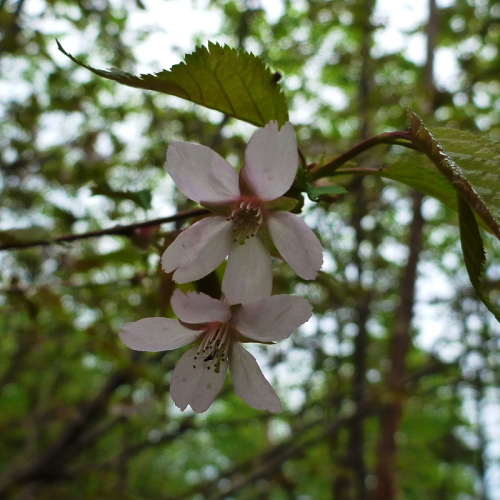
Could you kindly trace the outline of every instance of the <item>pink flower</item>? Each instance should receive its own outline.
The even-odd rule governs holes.
[[[180,191],[187,197],[205,206],[218,214],[199,221],[180,234],[163,254],[162,265],[165,272],[175,271],[173,278],[178,284],[197,280],[216,269],[225,258],[229,256],[222,286],[223,293],[232,304],[256,300],[270,295],[272,287],[272,266],[271,259],[261,235],[266,231],[280,254],[298,275],[305,279],[314,279],[323,262],[321,244],[308,226],[297,216],[285,211],[276,211],[280,204],[277,200],[289,189],[293,182],[298,168],[298,155],[295,133],[291,124],[287,122],[279,131],[277,122],[272,122],[256,131],[251,138],[245,152],[246,164],[240,173],[210,148],[196,144],[172,141],[167,152],[167,161],[165,167],[172,177]]]
[[[256,341],[265,343],[288,338],[295,329],[311,317],[312,308],[306,300],[297,296],[277,295],[244,304],[232,310],[227,304],[202,293],[189,292],[186,296],[177,289],[172,296],[171,305],[179,320],[158,317],[144,319],[124,325],[120,334],[121,340],[130,348],[140,351],[159,351],[175,349],[194,342],[198,345],[189,349],[181,358],[174,370],[170,388],[171,398],[182,411],[189,405],[197,413],[205,412],[210,406],[222,387],[229,367],[236,394],[255,409],[277,412],[282,409],[281,402],[273,389],[262,373],[254,357],[241,346],[240,342]]]

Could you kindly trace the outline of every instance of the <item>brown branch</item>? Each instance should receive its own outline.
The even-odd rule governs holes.
[[[410,228],[409,245],[409,254],[400,289],[400,302],[395,317],[395,321],[390,346],[390,353],[391,371],[388,378],[389,391],[392,397],[392,401],[386,404],[382,412],[380,421],[381,429],[377,455],[378,459],[375,471],[377,485],[372,497],[373,500],[393,500],[397,498],[396,473],[396,456],[397,450],[394,437],[398,430],[403,413],[403,406],[406,395],[405,383],[407,379],[406,370],[406,357],[411,346],[411,326],[415,296],[415,285],[417,274],[417,267],[422,247],[424,222],[421,212],[423,196],[420,192],[413,192],[413,218]]]
[[[352,494],[352,498],[363,500],[366,496],[365,480],[367,475],[365,460],[365,426],[363,414],[350,420],[348,427],[348,445],[345,453],[341,460],[342,465],[350,470],[349,481],[342,475],[334,474],[334,480],[332,484],[333,495],[340,498]],[[356,320],[357,332],[354,342],[354,351],[352,357],[354,372],[352,380],[352,400],[357,408],[363,408],[366,404],[366,393],[367,389],[366,374],[368,368],[367,361],[367,356],[370,340],[367,325],[370,315],[370,306],[371,298],[369,294],[359,294],[356,306],[357,316]],[[360,248],[366,239],[366,235],[362,225],[362,220],[368,212],[368,204],[362,178],[354,178],[352,184],[352,191],[357,199],[353,204],[350,225],[355,231],[356,244],[352,252],[352,260],[357,272],[357,279],[356,284],[361,290],[364,269]]]
[[[352,380],[352,400],[357,410],[348,426],[348,440],[347,449],[341,460],[342,464],[350,470],[349,479],[335,472],[332,479],[332,495],[336,498],[348,497],[358,500],[366,500],[366,481],[367,469],[365,461],[365,427],[364,416],[359,410],[366,406],[367,394],[366,374],[368,367],[367,355],[370,341],[367,325],[370,315],[370,296],[362,293],[356,305],[357,319],[356,317],[357,334],[354,340],[354,351],[352,357],[354,372]],[[399,141],[406,138],[406,132],[385,133],[370,138],[372,128],[370,119],[371,109],[372,67],[373,63],[370,52],[373,41],[374,27],[370,20],[374,7],[374,0],[363,0],[363,8],[358,11],[356,20],[360,33],[360,53],[361,65],[359,78],[358,95],[360,123],[359,137],[362,142],[343,155],[338,157],[328,164],[319,168],[315,174],[333,172],[351,158],[380,143]],[[355,198],[352,208],[350,226],[354,229],[356,237],[356,245],[352,253],[352,260],[357,272],[357,284],[361,289],[364,269],[360,249],[366,237],[361,221],[368,214],[366,195],[362,178],[353,178],[352,188]]]
[[[106,235],[125,236],[130,236],[134,230],[141,228],[156,226],[167,223],[208,214],[210,212],[203,208],[198,208],[180,212],[171,216],[165,217],[128,225],[119,225],[111,228],[83,233],[59,236],[51,240],[40,240],[2,245],[0,247],[0,251],[5,250],[12,250],[28,248],[38,246],[47,246],[59,243],[65,243],[83,239],[93,238]]]

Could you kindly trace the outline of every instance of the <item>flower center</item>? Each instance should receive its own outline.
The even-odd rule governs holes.
[[[231,213],[227,220],[232,220],[234,227],[234,241],[244,245],[245,240],[255,236],[259,230],[263,222],[263,213],[259,201],[253,200],[244,200],[239,202]]]
[[[220,373],[220,366],[221,362],[227,360],[229,347],[232,337],[230,324],[224,323],[214,323],[207,330],[198,348],[195,360],[200,356],[204,358],[205,366],[209,371],[213,366],[216,373]]]

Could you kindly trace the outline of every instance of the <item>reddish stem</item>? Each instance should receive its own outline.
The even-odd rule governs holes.
[[[396,131],[394,132],[386,132],[375,136],[362,142],[333,160],[309,172],[309,179],[312,181],[320,178],[334,175],[337,169],[353,158],[365,151],[379,144],[385,144],[398,145],[412,149],[417,149],[413,143],[409,132],[405,131]]]

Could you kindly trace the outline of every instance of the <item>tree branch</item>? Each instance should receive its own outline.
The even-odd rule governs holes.
[[[39,240],[2,245],[0,245],[0,251],[5,250],[12,250],[28,248],[38,246],[48,246],[53,244],[70,242],[78,240],[98,237],[106,235],[125,236],[130,236],[134,230],[141,228],[156,226],[166,223],[178,221],[180,220],[204,215],[209,213],[208,209],[201,208],[197,208],[180,212],[171,216],[146,221],[123,226],[118,225],[111,228],[83,233],[59,236],[51,240]]]
[[[413,192],[413,217],[410,227],[409,244],[409,254],[400,288],[400,302],[395,314],[395,320],[392,335],[390,341],[390,351],[391,371],[388,377],[389,390],[393,400],[386,404],[382,412],[380,421],[381,431],[378,446],[378,460],[375,472],[377,484],[372,500],[395,500],[398,496],[396,481],[396,457],[397,449],[394,437],[399,428],[403,413],[403,406],[406,395],[405,383],[407,379],[406,368],[406,358],[411,346],[411,324],[413,317],[413,310],[415,299],[415,285],[417,277],[417,268],[423,243],[423,231],[424,221],[421,211],[423,197],[421,193]]]

